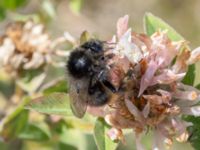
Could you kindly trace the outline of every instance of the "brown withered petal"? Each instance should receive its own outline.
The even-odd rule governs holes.
[[[51,39],[49,35],[45,30],[45,28],[43,24],[36,23],[31,20],[29,20],[25,22],[15,22],[8,24],[8,25],[5,32],[3,36],[0,37],[0,66],[4,68],[4,70],[9,71],[9,73],[17,75],[18,73],[19,75],[22,70],[27,70],[36,69],[44,67],[49,64],[53,64],[54,63],[52,57],[57,55],[57,51],[56,47],[60,44],[65,42],[68,40],[64,37],[61,37],[54,40]]]

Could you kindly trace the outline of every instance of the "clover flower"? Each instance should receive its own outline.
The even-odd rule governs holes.
[[[133,129],[136,136],[136,146],[138,150],[143,150],[144,148],[140,141],[142,133],[151,128],[154,132],[155,137],[153,147],[154,150],[163,150],[166,146],[170,146],[173,142],[174,137],[175,139],[180,142],[186,141],[189,135],[186,129],[188,124],[181,119],[181,115],[187,114],[196,116],[200,116],[200,107],[195,105],[200,101],[200,91],[191,86],[183,84],[181,81],[186,74],[189,65],[194,63],[200,59],[200,48],[190,51],[186,45],[186,41],[182,41],[174,42],[169,39],[167,35],[167,31],[160,31],[156,32],[150,37],[144,34],[133,33],[131,28],[128,28],[128,16],[126,15],[118,20],[117,25],[117,34],[108,42],[116,43],[115,47],[109,52],[114,54],[114,57],[107,63],[110,67],[110,82],[114,85],[116,89],[120,89],[117,93],[113,94],[109,103],[102,108],[88,108],[89,112],[103,116],[108,124],[112,126],[112,129],[108,132],[108,136],[113,140],[119,139],[123,141],[123,133],[122,129]]]
[[[52,64],[55,62],[51,59],[53,55],[58,55],[59,52],[54,49],[60,44],[66,41],[65,37],[61,37],[54,40],[52,40],[47,32],[45,32],[45,29],[43,24],[38,24],[30,20],[26,22],[18,22],[10,23],[7,27],[5,33],[5,34],[0,37],[0,67],[2,67],[9,73],[10,73],[15,76],[22,70],[38,69],[46,65],[47,64]]]

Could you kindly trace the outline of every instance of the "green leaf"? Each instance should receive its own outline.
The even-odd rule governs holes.
[[[59,135],[59,141],[64,144],[70,145],[77,149],[78,150],[97,150],[97,148],[95,144],[94,138],[93,138],[92,134],[85,133],[84,131],[81,131],[77,129],[73,129],[67,125],[67,126],[63,124],[62,127],[61,131]]]
[[[27,0],[1,0],[0,3],[1,6],[7,9],[14,10],[20,7],[25,5],[27,2]]]
[[[31,123],[33,124],[27,124],[23,131],[18,135],[19,138],[27,140],[31,140],[44,141],[50,139],[51,135],[50,131],[47,125],[45,124],[35,124]]]
[[[190,116],[184,116],[183,118],[184,120],[192,123],[192,124],[193,125],[188,127],[188,131],[190,135],[188,140],[195,149],[198,150],[200,146],[200,141],[199,143],[200,139],[200,117]]]
[[[6,122],[3,127],[1,133],[0,133],[3,138],[7,141],[7,140],[11,140],[17,137],[18,134],[22,131],[26,124],[28,120],[28,111],[26,110],[24,110],[20,112],[15,112],[17,113],[13,115],[15,116],[13,117],[7,121]]]
[[[13,17],[12,15],[12,20],[21,21],[25,22],[31,18],[32,21],[33,19],[33,22],[38,23],[42,21],[39,19],[41,19],[38,15],[38,14],[33,13],[35,14],[25,14],[15,13]],[[34,71],[32,70],[26,71],[28,70],[23,70],[20,75],[20,77],[25,76],[27,77],[28,75],[30,78],[30,74],[32,74],[32,72],[36,71],[35,69]],[[39,72],[41,73],[43,71],[40,70]]]
[[[185,39],[178,33],[169,25],[163,21],[163,20],[158,17],[157,17],[150,13],[146,13],[144,17],[144,25],[146,33],[150,36],[154,33],[159,30],[166,30],[167,28],[168,32],[167,33],[169,38],[174,41],[177,41]]]
[[[55,8],[51,0],[46,0],[42,1],[42,9],[46,14],[47,15],[51,18],[55,18],[56,15]]]
[[[195,150],[199,150],[200,144],[199,140],[200,142],[200,129],[195,127],[188,127],[188,131],[191,133],[189,139],[189,141],[194,148]]]
[[[2,7],[0,5],[0,21],[4,20],[6,16],[6,10]]]
[[[40,21],[41,23],[41,21],[47,24],[51,22],[52,20],[56,18],[56,1],[48,0],[42,0],[40,6],[41,6],[37,13],[38,17],[39,15]]]
[[[11,97],[9,96],[12,95],[14,91],[15,87],[14,83],[9,81],[1,81],[1,78],[0,80],[0,89],[1,93],[7,97],[7,98]]]
[[[16,108],[13,112],[1,121],[0,128],[0,135],[6,140],[10,140],[16,138],[19,133],[23,130],[26,125],[28,121],[28,111],[23,109],[24,105],[31,99],[26,98],[20,106]]]
[[[95,124],[94,133],[95,141],[97,145],[98,149],[99,150],[115,150],[118,144],[118,143],[113,142],[106,134],[106,133],[109,129],[110,128],[105,122],[103,118],[98,118]]]
[[[192,122],[194,126],[196,126],[200,128],[200,117],[197,117],[189,115],[187,116],[183,116],[183,119],[188,122]]]
[[[70,7],[73,12],[77,14],[80,12],[82,5],[82,0],[71,0],[69,4]]]
[[[60,135],[60,142],[63,143],[74,146],[75,147],[79,150],[86,150],[87,144],[87,142],[84,134],[82,134],[84,133],[78,130],[70,129],[69,129],[65,127],[63,127],[62,132]]]
[[[195,86],[195,88],[200,89],[200,84],[199,84]]]
[[[194,86],[192,85],[194,85],[195,77],[195,65],[193,64],[194,65],[190,65],[186,74],[183,80],[181,81],[185,84]]]
[[[57,82],[56,83],[51,86],[50,86],[43,91],[44,94],[50,94],[54,92],[63,92],[63,93],[68,91],[67,81],[66,80],[62,80]]]
[[[69,100],[69,95],[64,93],[54,93],[49,95],[48,95],[37,98],[33,100],[27,105],[26,106],[27,109],[31,109],[42,113],[58,115],[71,116],[73,116],[73,114],[70,107]]]
[[[43,72],[42,74],[40,74],[31,78],[31,80],[27,80],[26,76],[25,78],[18,79],[17,81],[17,85],[21,87],[22,89],[30,94],[33,93],[40,87],[46,76],[45,72],[44,74]]]
[[[58,144],[59,150],[77,150],[77,148],[75,146],[67,144],[61,142],[61,143]]]

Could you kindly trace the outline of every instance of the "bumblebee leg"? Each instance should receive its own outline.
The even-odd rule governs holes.
[[[96,89],[97,80],[94,78],[94,76],[90,78],[88,89],[88,93],[89,95],[93,95],[95,93]]]
[[[104,85],[106,87],[112,92],[114,93],[117,92],[114,86],[108,81],[109,79],[107,76],[107,75],[106,71],[101,71],[99,74],[98,79],[99,77],[99,81],[101,81]]]
[[[109,99],[109,97],[107,93],[107,92],[104,91],[102,85],[97,86],[100,88],[97,90],[96,91],[94,94],[93,105],[96,106],[101,106],[107,103]]]

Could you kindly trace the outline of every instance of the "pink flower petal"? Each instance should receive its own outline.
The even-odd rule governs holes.
[[[197,99],[198,98],[198,94],[194,91],[184,91],[176,90],[173,94],[172,96],[175,98],[180,99],[184,99],[193,101]]]
[[[134,64],[140,60],[141,60],[142,56],[142,52],[139,47],[135,43],[131,41],[132,37],[131,33],[132,33],[131,29],[129,28],[122,36],[120,39],[113,52],[117,54],[122,56],[123,57],[127,57],[130,62]]]
[[[140,49],[144,52],[151,51],[152,49],[151,48],[152,42],[150,38],[150,37],[145,34],[138,34],[134,32],[132,32],[132,42],[133,42],[140,47]]]
[[[156,91],[158,92],[162,95],[163,101],[163,103],[166,103],[164,104],[168,103],[169,103],[169,102],[172,98],[172,94],[170,92],[163,90],[160,89]]]
[[[125,103],[127,107],[130,112],[135,118],[136,120],[142,123],[144,123],[144,116],[143,115],[138,109],[130,100],[126,99],[125,98]]]
[[[193,115],[196,116],[200,116],[200,106],[193,106],[195,107],[191,107],[190,109]]]
[[[194,91],[198,93],[199,94],[200,94],[200,90],[199,90],[196,88],[192,86],[184,84],[180,82],[178,84],[177,82],[177,87],[180,89],[182,89],[186,91]]]
[[[177,136],[179,136],[185,132],[186,130],[186,126],[184,122],[177,118],[172,118],[171,123],[172,121],[172,126],[175,128]]]
[[[181,99],[177,100],[174,104],[180,107],[182,111],[183,108],[190,107],[193,105],[194,105],[198,102],[194,101],[189,101],[186,99]]]
[[[113,141],[118,140],[123,140],[121,141],[125,142],[124,139],[123,134],[121,129],[113,128],[111,128],[107,133],[108,137]]]
[[[165,149],[164,145],[164,141],[165,137],[160,133],[160,131],[156,129],[154,132],[153,145],[153,146],[152,150],[164,150]]]
[[[189,137],[189,133],[186,131],[177,137],[176,138],[177,141],[180,142],[187,142]]]
[[[174,131],[172,131],[173,128],[170,118],[167,118],[161,122],[157,125],[157,129],[161,132],[159,133],[163,135],[161,136],[164,136],[166,138],[170,138],[171,137],[170,133]]]
[[[129,16],[127,15],[125,15],[125,16],[118,19],[117,24],[117,35],[119,39],[126,31],[127,31],[128,27]]]
[[[200,116],[200,106],[192,106],[194,107],[188,106],[184,106],[186,107],[181,107],[181,113],[187,115],[189,115]]]
[[[157,105],[161,105],[163,102],[162,97],[157,95],[144,95],[142,96],[146,99],[151,103]]]
[[[53,123],[54,122],[55,123],[59,122],[62,118],[61,116],[55,115],[50,115],[50,117]]]
[[[200,116],[200,106],[193,106],[193,105],[197,104],[192,101],[184,100],[180,100],[176,102],[176,105],[178,105],[180,109],[180,113],[183,115],[187,115]]]
[[[157,63],[154,63],[156,62],[152,60],[148,65],[148,67],[144,75],[142,76],[140,86],[139,95],[137,96],[140,96],[146,89],[150,84],[151,86],[151,81],[155,73],[159,66],[158,67]]]
[[[191,52],[191,55],[189,59],[188,58],[187,63],[188,65],[193,64],[200,60],[200,47],[199,47],[195,49]]]
[[[117,38],[115,34],[110,41],[107,42],[110,43],[116,43],[117,42]]]
[[[176,59],[176,61],[172,67],[173,72],[176,73],[182,73],[187,71],[187,66],[186,61],[190,56],[190,51],[186,49],[187,50],[182,51],[181,54],[178,55]]]
[[[119,139],[118,138],[117,132],[116,128],[111,128],[107,133],[107,134],[112,141]]]
[[[148,101],[147,103],[142,111],[142,113],[145,119],[146,118],[147,118],[150,112],[150,103]]]
[[[154,85],[158,83],[161,84],[169,84],[178,80],[180,80],[184,77],[186,73],[182,73],[178,74],[173,73],[171,70],[167,69],[168,70],[164,70],[162,74],[161,72],[161,74],[154,77],[153,77],[151,85]]]
[[[154,35],[153,34],[151,38],[153,43],[152,44],[152,50],[153,48],[157,55],[157,60],[161,59],[164,60],[162,64],[163,67],[169,66],[173,59],[174,59],[178,52],[178,49],[177,51],[175,44],[174,46],[168,37],[167,38],[167,33],[163,31],[164,32],[156,32]]]

